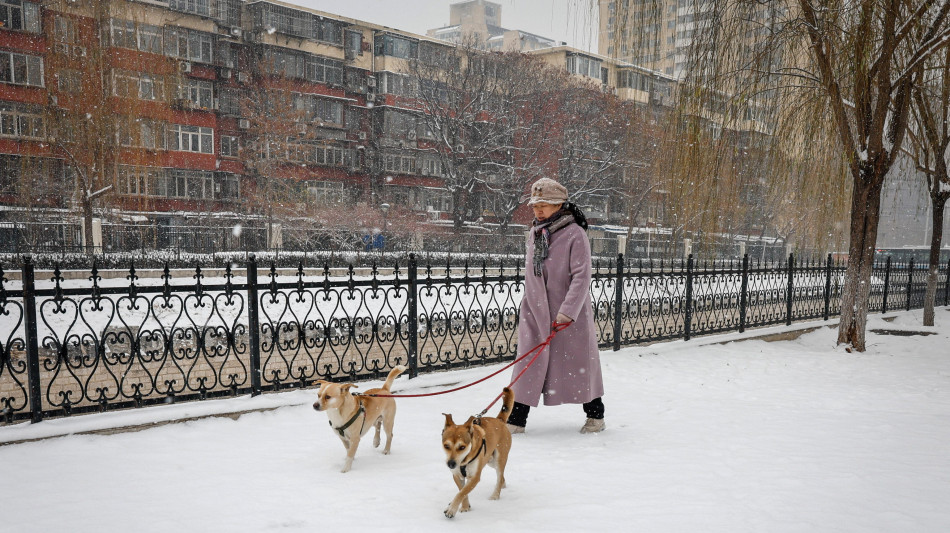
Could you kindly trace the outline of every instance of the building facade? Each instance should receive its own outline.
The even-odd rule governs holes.
[[[45,243],[69,246],[92,242],[106,250],[182,246],[203,250],[287,246],[290,220],[311,227],[341,216],[340,205],[357,211],[387,203],[431,221],[447,218],[454,199],[444,188],[444,168],[433,154],[433,132],[427,130],[412,99],[410,63],[456,46],[444,41],[275,1],[207,0],[60,0],[54,1],[0,0],[0,241],[4,250],[41,249]],[[546,46],[532,53],[634,103],[661,106],[676,89],[672,77],[566,47]],[[501,7],[488,2],[467,2],[481,8],[486,20],[498,22]]]

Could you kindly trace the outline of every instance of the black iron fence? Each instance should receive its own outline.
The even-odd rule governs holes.
[[[7,422],[147,405],[312,386],[316,380],[380,379],[393,365],[408,364],[411,378],[419,373],[509,361],[517,352],[517,328],[524,276],[521,263],[419,265],[412,254],[407,263],[382,271],[377,268],[335,270],[328,265],[315,269],[280,269],[272,263],[263,273],[253,255],[242,268],[229,264],[217,269],[142,271],[59,271],[38,276],[29,257],[17,273],[0,271],[0,418]],[[837,316],[845,266],[827,260],[760,264],[745,258],[738,262],[655,264],[618,259],[594,265],[591,293],[600,347],[605,348],[730,331]],[[873,268],[871,312],[921,307],[926,283],[926,269],[913,264],[891,264],[889,259]],[[950,303],[950,267],[941,267],[937,305]]]

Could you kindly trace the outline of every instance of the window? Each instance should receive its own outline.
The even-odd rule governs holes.
[[[211,0],[169,0],[168,4],[170,9],[177,11],[194,14],[206,17],[211,17]]]
[[[79,94],[82,89],[82,75],[81,71],[63,68],[56,73],[57,87],[60,92],[71,94]]]
[[[41,57],[10,52],[0,51],[0,82],[41,87],[44,87],[43,68],[43,60]]]
[[[44,115],[42,110],[23,107],[7,103],[0,103],[0,136],[22,138],[43,139],[46,135]]]
[[[242,116],[242,110],[241,103],[244,98],[246,98],[243,91],[226,88],[222,88],[219,94],[219,111],[223,114],[231,116]]]
[[[212,63],[213,55],[213,35],[211,34],[178,27],[165,27],[165,51],[166,55],[192,61],[207,63]]]
[[[297,79],[305,79],[311,81],[339,85],[343,85],[343,76],[344,66],[342,61],[290,50],[270,47],[265,50],[264,57],[264,68],[269,74]]]
[[[22,30],[35,33],[41,32],[39,5],[32,2],[20,0],[0,0],[0,29]]]
[[[344,203],[344,184],[340,182],[312,181],[307,183],[307,190],[312,195],[312,204],[322,206],[330,206]]]
[[[142,196],[153,196],[154,194],[158,180],[164,177],[164,170],[160,168],[125,165],[118,165],[116,171],[116,181],[115,185],[117,194],[123,195]]]
[[[409,131],[417,132],[416,118],[413,114],[386,109],[384,116],[383,132],[385,136],[394,137],[406,137]]]
[[[213,106],[213,82],[194,79],[184,79],[179,87],[178,98],[190,102],[192,107],[204,109],[211,109]]]
[[[76,44],[78,41],[75,22],[73,19],[58,15],[54,18],[54,40],[59,43]]]
[[[328,19],[323,19],[316,17],[314,21],[314,37],[316,40],[341,46],[343,45],[343,30],[342,26],[339,22]]]
[[[165,123],[158,120],[127,116],[119,119],[116,126],[117,141],[120,146],[142,148],[153,150],[165,149]]]
[[[213,148],[213,129],[205,127],[172,124],[169,129],[169,134],[168,145],[170,150],[211,154],[214,153]]]
[[[337,146],[313,143],[313,142],[289,140],[287,144],[286,158],[288,161],[313,165],[352,168],[354,160],[354,151]],[[271,153],[272,158],[279,154]]]
[[[220,155],[223,157],[230,157],[235,158],[239,157],[239,140],[237,136],[221,135],[221,144]]]
[[[438,158],[432,157],[424,157],[419,159],[419,167],[420,173],[424,175],[440,177],[444,176],[443,167],[441,162]]]
[[[601,79],[601,69],[602,65],[600,60],[581,55],[569,55],[567,58],[567,70],[571,73],[594,78]]]
[[[303,119],[309,121],[319,121],[324,126],[331,126],[342,127],[343,123],[343,104],[339,101],[316,97],[314,95],[294,93],[294,108],[303,114]]]
[[[391,94],[401,96],[413,96],[413,81],[410,76],[389,72],[383,72],[379,74],[381,83],[380,92],[387,94]]]
[[[383,154],[383,171],[401,174],[410,174],[415,173],[415,159],[411,156],[392,154]]]
[[[345,52],[347,60],[363,55],[362,45],[363,41],[363,36],[362,32],[356,31],[351,31],[347,30],[345,33]]]
[[[118,70],[113,70],[113,94],[118,97],[157,101],[164,99],[164,80],[151,74]]]
[[[130,21],[117,19],[110,20],[112,45],[119,47],[151,53],[162,54],[162,31],[160,27],[152,25]]]
[[[412,40],[391,34],[380,34],[376,36],[374,44],[374,55],[389,56],[406,59],[413,59],[418,57],[418,43]]]

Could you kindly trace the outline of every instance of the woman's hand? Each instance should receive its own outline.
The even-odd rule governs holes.
[[[562,313],[558,313],[555,321],[560,324],[568,324],[574,321],[573,320],[573,319]]]

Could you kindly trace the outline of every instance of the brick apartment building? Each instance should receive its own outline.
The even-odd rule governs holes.
[[[406,97],[408,62],[455,44],[275,1],[209,0],[0,0],[0,251],[81,244],[87,231],[94,245],[114,249],[187,245],[196,249],[247,249],[285,246],[281,230],[269,219],[276,205],[286,210],[375,209],[384,202],[429,220],[447,218],[453,199],[442,186],[442,167],[425,147],[431,142]],[[630,102],[663,107],[676,90],[672,77],[562,46],[530,51]],[[94,227],[82,220],[84,213],[94,213]],[[604,204],[601,217],[610,220],[611,206]],[[244,232],[231,231],[236,224],[243,224]]]

